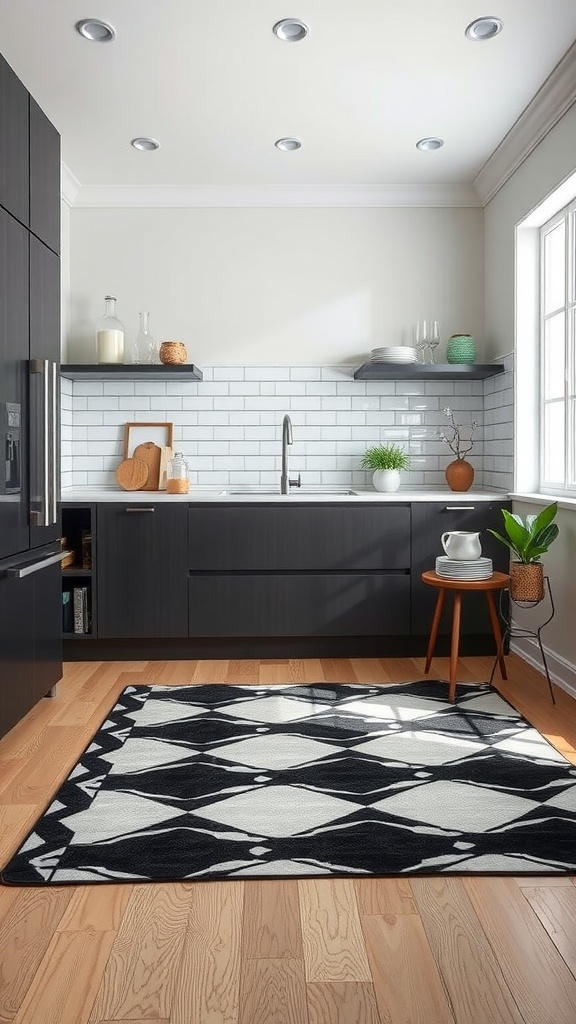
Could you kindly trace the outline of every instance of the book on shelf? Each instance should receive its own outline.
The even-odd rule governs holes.
[[[87,586],[73,587],[73,632],[77,634],[85,634],[90,633],[91,628],[90,619],[90,598],[89,589]]]

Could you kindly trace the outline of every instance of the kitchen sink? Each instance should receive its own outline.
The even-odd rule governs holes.
[[[303,489],[301,490],[294,488],[284,497],[290,497],[333,496],[349,496],[356,495],[358,492],[348,489],[334,489],[330,488],[314,489]],[[248,496],[282,496],[279,490],[226,489],[219,491],[220,496],[236,496],[241,495]]]

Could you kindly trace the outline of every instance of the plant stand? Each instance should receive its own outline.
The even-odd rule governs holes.
[[[491,686],[500,655],[505,647],[507,640],[514,638],[528,638],[537,640],[552,702],[556,704],[552,683],[541,638],[541,630],[550,623],[555,613],[555,609],[549,577],[545,575],[544,579],[545,595],[547,589],[550,606],[550,615],[534,630],[512,625],[512,616],[511,612],[513,604],[519,607],[533,607],[543,602],[518,602],[513,600],[509,593],[508,615],[503,610],[503,598],[504,590],[500,591],[499,606],[499,614],[504,626],[504,631],[502,637],[501,646],[496,656],[489,682]],[[509,586],[505,589],[509,591]]]

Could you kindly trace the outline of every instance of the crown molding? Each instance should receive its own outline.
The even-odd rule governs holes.
[[[80,182],[66,164],[62,161],[61,166],[61,198],[68,206],[73,207],[75,203],[81,188]]]
[[[576,43],[574,43],[554,69],[531,101],[481,169],[473,183],[483,205],[488,203],[547,134],[576,101]]]
[[[73,203],[75,208],[189,208],[294,207],[478,207],[482,205],[478,194],[471,184],[416,185],[320,186],[304,185],[292,186],[193,186],[189,187],[107,186],[80,186]]]

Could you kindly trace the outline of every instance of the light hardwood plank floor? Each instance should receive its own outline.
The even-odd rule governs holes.
[[[0,887],[0,1024],[290,1024],[576,1024],[576,889],[573,877],[423,877],[411,878],[255,880],[183,884],[66,886],[43,889]],[[329,682],[389,683],[423,678],[423,659],[325,659],[68,663],[55,699],[42,700],[0,743],[0,863],[5,863],[68,773],[124,687],[130,683],[186,684],[195,683],[267,684]],[[556,687],[557,706],[551,704],[544,678],[512,654],[507,659],[509,680],[496,683],[504,696],[576,765],[576,702]],[[459,665],[459,679],[484,681],[490,676],[490,658],[464,658]],[[449,659],[435,659],[432,676],[446,679]]]

